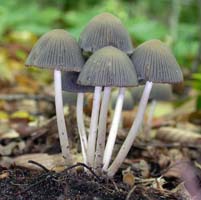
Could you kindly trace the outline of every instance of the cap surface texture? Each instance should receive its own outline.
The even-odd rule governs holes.
[[[183,81],[183,76],[180,67],[171,51],[165,44],[158,40],[154,39],[143,43],[143,44],[136,48],[131,58],[136,69],[137,74],[139,80],[149,81],[159,83],[178,83]]]
[[[83,68],[78,78],[78,84],[92,86],[111,86],[122,87],[137,86],[138,84],[137,76],[135,70],[135,69],[129,57],[123,52],[116,48],[115,47],[109,46],[110,47],[105,47],[95,52],[87,61],[83,67]]]
[[[43,35],[37,42],[32,49],[26,61],[25,65],[28,66],[35,66],[40,68],[55,69],[65,71],[80,71],[84,63],[84,60],[82,56],[80,47],[76,41],[69,33],[64,30],[60,29],[55,29]]]
[[[95,16],[87,25],[81,34],[79,42],[80,46],[84,51],[89,52],[94,52],[101,48],[105,47],[106,46],[113,46],[123,51],[128,54],[132,54],[133,50],[133,48],[131,40],[128,32],[124,27],[121,22],[118,18],[109,13],[102,13],[102,14]]]

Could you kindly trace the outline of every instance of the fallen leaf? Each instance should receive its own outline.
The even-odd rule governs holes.
[[[123,183],[124,183],[132,187],[135,183],[135,177],[132,171],[131,170],[130,166],[128,169],[127,167],[127,169],[122,171],[123,179]]]

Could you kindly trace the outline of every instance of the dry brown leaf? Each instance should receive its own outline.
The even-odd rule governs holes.
[[[131,170],[130,166],[128,169],[127,167],[127,169],[122,171],[123,179],[123,183],[124,183],[132,187],[135,183],[135,177],[132,171]]]
[[[156,138],[166,142],[178,142],[184,144],[201,144],[201,135],[198,134],[194,132],[188,131],[181,129],[174,128],[170,127],[163,127],[159,129],[158,130],[156,134]]]
[[[50,170],[54,169],[56,171],[62,171],[65,167],[65,163],[63,158],[61,155],[61,154],[50,155],[43,153],[39,153],[37,154],[28,154],[16,157],[14,160],[14,163],[18,166],[26,167],[28,168],[40,170],[42,169],[37,166],[29,163],[27,162],[30,160],[32,160],[38,163],[39,163],[44,166],[48,169]]]

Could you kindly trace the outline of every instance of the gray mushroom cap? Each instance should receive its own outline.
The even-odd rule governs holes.
[[[110,86],[119,87],[123,87],[136,86],[138,85],[138,81],[134,66],[133,65],[130,59],[125,53],[114,47],[110,46],[109,47],[105,47],[95,52],[86,62],[78,78],[78,82],[77,83],[81,85],[94,86],[105,86],[112,87]]]
[[[94,87],[86,86],[84,86],[77,84],[77,81],[79,74],[78,72],[63,72],[62,77],[62,90],[65,91],[71,92],[78,93],[94,92]]]
[[[128,54],[132,54],[133,52],[133,48],[131,40],[128,32],[124,27],[121,22],[118,18],[109,13],[103,13],[101,14],[96,16],[90,21],[81,34],[79,42],[80,46],[84,51],[89,52],[94,52],[101,48],[105,47],[106,46],[113,46],[123,51]]]
[[[84,60],[82,56],[80,47],[76,41],[69,33],[64,30],[60,29],[55,29],[43,35],[37,42],[32,49],[26,61],[25,65],[28,66],[35,66],[40,68],[55,69],[65,71],[77,71],[79,72],[84,64]]]
[[[128,90],[125,90],[124,100],[123,104],[123,108],[121,109],[126,110],[132,110],[134,106],[134,103],[132,95],[130,90],[126,89]],[[112,92],[111,97],[111,105],[112,109],[115,109],[116,103],[116,102],[118,95],[119,91],[117,90],[116,90]]]
[[[159,40],[154,39],[143,43],[143,44],[136,48],[131,58],[136,69],[137,74],[139,80],[149,81],[157,83],[178,83],[183,81],[183,76],[180,68],[175,58],[171,52],[171,50],[163,43]]]
[[[173,99],[173,97],[172,88],[170,84],[166,84],[154,83],[149,97],[149,100],[166,101],[169,101]],[[141,86],[134,88],[131,89],[132,96],[134,100],[134,102],[139,102],[141,98],[144,89],[144,85],[141,85]]]

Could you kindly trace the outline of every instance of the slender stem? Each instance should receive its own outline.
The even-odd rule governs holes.
[[[94,168],[96,169],[97,173],[101,173],[101,170],[103,162],[103,157],[105,146],[106,133],[107,121],[107,117],[109,105],[110,94],[111,92],[111,87],[105,87],[104,90],[100,111],[99,121],[98,130],[97,142],[96,149],[95,164]]]
[[[59,134],[59,138],[61,147],[62,155],[64,158],[67,164],[72,164],[72,156],[70,152],[69,141],[67,132],[65,122],[63,108],[62,90],[61,81],[61,71],[55,70],[54,71],[54,78],[55,96],[55,101],[56,113],[58,130]]]
[[[89,166],[92,167],[93,167],[94,162],[95,150],[96,141],[97,129],[98,120],[100,105],[101,97],[101,93],[102,87],[96,86],[98,87],[95,87],[92,110],[90,126],[90,130],[88,138],[87,153],[87,161]]]
[[[115,159],[109,168],[107,172],[107,173],[109,177],[113,177],[115,173],[116,173],[126,157],[129,151],[133,144],[134,140],[137,135],[139,129],[142,123],[144,114],[146,109],[146,107],[149,97],[153,83],[148,81],[147,80],[141,99],[139,105],[138,111],[136,115],[136,117],[128,134],[117,155]]]
[[[77,116],[77,120],[78,130],[80,138],[82,154],[83,158],[83,161],[86,165],[87,161],[87,138],[85,129],[84,120],[83,108],[84,100],[84,93],[78,93],[77,98],[77,111],[76,109],[77,113],[76,112]]]
[[[145,131],[145,135],[146,133],[147,137],[151,129],[152,125],[153,117],[157,101],[156,100],[152,100],[150,107],[150,108],[147,121],[145,128],[146,126]]]
[[[119,93],[117,99],[117,100],[115,108],[113,119],[111,126],[111,127],[107,141],[104,154],[103,163],[103,171],[106,171],[109,165],[111,159],[114,146],[117,134],[118,128],[120,123],[121,115],[123,104],[124,99],[125,87],[124,89],[123,87],[119,89]]]

